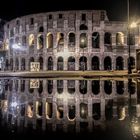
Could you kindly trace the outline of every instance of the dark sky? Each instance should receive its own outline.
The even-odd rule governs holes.
[[[92,9],[94,10],[98,9],[107,10],[108,16],[110,20],[126,20],[127,16],[127,0],[62,0],[64,1],[60,0],[10,0],[10,2],[8,2],[5,0],[1,6],[4,8],[2,9],[0,9],[0,18],[7,20],[28,14],[43,12],[53,11],[62,10],[76,10]],[[136,15],[140,15],[140,0],[130,0],[130,7],[131,15],[135,16]]]

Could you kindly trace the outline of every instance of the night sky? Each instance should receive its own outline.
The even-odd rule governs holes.
[[[126,20],[127,18],[127,0],[76,0],[65,0],[65,2],[64,2],[61,0],[11,0],[7,2],[8,1],[4,0],[2,4],[3,9],[0,9],[0,18],[7,20],[10,20],[14,18],[29,14],[35,13],[52,11],[63,10],[77,10],[92,9],[106,10],[108,14],[109,19],[112,20]],[[130,0],[130,7],[131,15],[136,16],[136,15],[140,17],[140,0]]]

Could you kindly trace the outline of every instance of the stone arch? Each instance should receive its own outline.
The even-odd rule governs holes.
[[[82,30],[88,30],[88,28],[85,24],[81,24],[79,29]]]
[[[98,80],[92,80],[92,92],[94,95],[98,95],[100,92],[100,81]]]
[[[112,44],[112,38],[111,33],[107,32],[105,32],[104,39],[104,45],[107,46],[111,46]]]
[[[49,70],[53,70],[53,59],[50,55],[50,57],[48,57],[48,64],[47,62],[48,66],[47,65],[48,69]]]
[[[60,95],[63,91],[63,80],[57,80],[57,91]]]
[[[110,57],[108,55],[106,58],[105,56],[104,63],[104,70],[111,70],[112,68],[112,62]]]
[[[96,32],[92,33],[92,48],[100,48],[100,36],[99,32]]]
[[[69,33],[68,38],[69,36],[69,44],[70,46],[74,46],[76,41],[75,33],[71,33],[73,32]]]
[[[124,61],[122,57],[120,56],[116,58],[116,70],[123,70],[124,68]]]
[[[26,70],[26,63],[25,58],[22,58],[21,61],[21,69],[22,71]]]
[[[47,44],[47,48],[53,48],[53,34],[52,33],[48,33],[47,36],[47,41],[46,39]]]
[[[104,90],[106,94],[110,95],[112,92],[112,81],[108,80],[105,80],[104,83]]]
[[[68,70],[70,71],[74,71],[75,69],[75,58],[72,56],[71,55],[68,59]]]
[[[116,45],[120,46],[124,45],[124,34],[122,32],[118,32],[117,34],[116,32]]]
[[[85,56],[81,56],[83,57],[80,57],[79,62],[79,70],[87,70],[87,58]]]
[[[44,46],[44,36],[41,34],[39,34],[37,38],[37,48],[38,50],[43,48]]]
[[[63,70],[64,68],[64,62],[63,57],[58,57],[57,64],[57,70]]]
[[[40,70],[43,70],[43,57],[40,56],[38,60],[40,64]]]
[[[97,56],[93,56],[95,57],[92,57],[92,70],[99,70],[100,68],[99,69],[100,65],[99,58]]]
[[[68,93],[73,94],[75,91],[75,80],[69,80],[68,79],[67,84]]]
[[[79,83],[79,90],[81,94],[86,94],[87,92],[87,81],[85,80],[80,80]]]
[[[85,33],[81,33],[80,36],[80,48],[86,48],[88,43],[87,36],[87,34]]]
[[[116,81],[116,92],[121,95],[124,93],[124,81]]]

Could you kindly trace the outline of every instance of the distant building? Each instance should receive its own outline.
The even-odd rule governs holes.
[[[40,70],[67,70],[71,71],[76,70],[128,70],[128,41],[127,37],[128,33],[128,29],[127,22],[109,21],[105,10],[82,10],[80,11],[61,11],[44,13],[29,15],[14,19],[6,23],[4,27],[4,41],[5,45],[4,47],[7,52],[5,64],[5,70],[25,71],[29,71],[31,62],[40,62]],[[131,65],[132,69],[136,69],[136,50],[139,49],[140,42],[139,41],[139,32],[136,28],[130,31],[130,38],[129,42],[131,45]]]

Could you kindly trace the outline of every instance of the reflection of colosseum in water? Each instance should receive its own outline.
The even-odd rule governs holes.
[[[128,70],[128,53],[127,24],[126,22],[110,21],[107,16],[106,11],[96,10],[82,10],[80,11],[62,11],[45,13],[29,15],[14,19],[6,23],[4,27],[4,45],[6,52],[6,56],[4,66],[4,70],[17,71],[26,71],[30,70],[30,62],[40,62],[40,70],[66,70],[70,71],[77,70]],[[139,43],[138,30],[133,29],[130,36],[131,51],[131,55],[130,60],[132,69],[135,69],[136,61],[136,51],[139,47]]]
[[[30,88],[32,87],[31,83],[32,79],[10,79],[12,80],[1,79],[1,85],[4,85],[0,88],[1,90],[0,96],[1,100],[1,110],[3,122],[8,122],[8,124],[15,125],[19,126],[20,128],[25,127],[27,128],[30,127],[34,129],[40,129],[54,131],[58,131],[60,130],[66,132],[72,131],[74,132],[91,131],[97,127],[104,128],[108,121],[117,121],[125,124],[130,116],[129,107],[129,103],[131,99],[132,116],[140,117],[140,111],[138,105],[140,101],[138,99],[139,95],[140,85],[138,81],[133,80],[128,82],[127,80],[122,81],[110,80],[98,81],[100,80],[57,80],[35,79],[39,81],[39,88]]]

